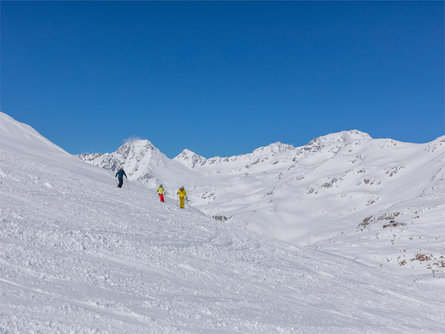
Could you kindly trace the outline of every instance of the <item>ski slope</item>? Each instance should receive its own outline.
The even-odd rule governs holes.
[[[84,163],[43,138],[32,129],[1,113],[0,118],[0,333],[93,333],[399,333],[440,333],[445,329],[445,306],[444,291],[439,287],[421,285],[345,258],[306,248],[297,247],[240,228],[229,221],[221,224],[191,207],[181,211],[172,199],[160,204],[155,193],[138,182],[126,182],[123,189],[117,189],[113,173]]]
[[[445,137],[441,137],[430,143],[422,144],[403,143],[389,139],[374,139],[365,133],[354,130],[336,133],[317,138],[302,147],[276,143],[258,149],[248,154],[224,158],[218,157],[207,159],[188,150],[184,151],[174,159],[169,159],[147,140],[138,140],[125,143],[116,152],[104,154],[83,154],[78,158],[111,171],[123,165],[130,179],[142,182],[154,190],[161,182],[172,197],[180,186],[185,185],[192,205],[208,215],[230,220],[240,226],[245,226],[250,230],[281,239],[293,244],[323,250],[365,263],[408,275],[413,279],[428,280],[445,276]]]

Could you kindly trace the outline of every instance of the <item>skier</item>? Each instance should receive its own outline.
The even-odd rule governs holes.
[[[115,177],[117,176],[119,182],[117,186],[120,188],[122,187],[123,183],[123,176],[128,179],[126,174],[123,168],[120,168],[116,174]]]
[[[183,186],[178,190],[177,194],[179,197],[179,202],[180,208],[184,208],[184,203],[186,198],[187,200],[187,194]]]
[[[157,192],[159,195],[161,203],[162,202],[164,202],[164,197],[165,191],[162,184],[157,188]]]

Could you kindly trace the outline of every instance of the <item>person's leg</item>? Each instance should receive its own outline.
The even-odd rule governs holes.
[[[120,181],[119,182],[118,187],[121,188],[123,184],[123,178],[118,180]]]
[[[184,208],[184,197],[180,197],[180,208]]]
[[[164,195],[163,194],[159,194],[160,200],[162,202],[164,202]]]

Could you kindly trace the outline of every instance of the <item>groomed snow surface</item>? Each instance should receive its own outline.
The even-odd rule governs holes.
[[[84,163],[52,144],[28,127],[0,112],[0,333],[364,333],[440,333],[445,331],[445,303],[443,287],[417,283],[412,280],[329,253],[295,246],[240,228],[235,221],[218,222],[191,207],[181,210],[171,198],[161,204],[155,192],[137,182],[126,182],[123,189],[116,188],[114,173]]]

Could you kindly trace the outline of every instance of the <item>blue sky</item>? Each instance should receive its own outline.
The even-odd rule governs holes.
[[[300,146],[319,136],[343,130],[358,129],[378,138],[384,137],[411,142],[426,142],[445,134],[444,85],[444,7],[443,2],[248,2],[9,2],[1,1],[1,111],[32,126],[42,134],[71,153],[113,152],[128,137],[146,138],[171,158],[187,148],[206,157],[242,154],[277,141]]]

